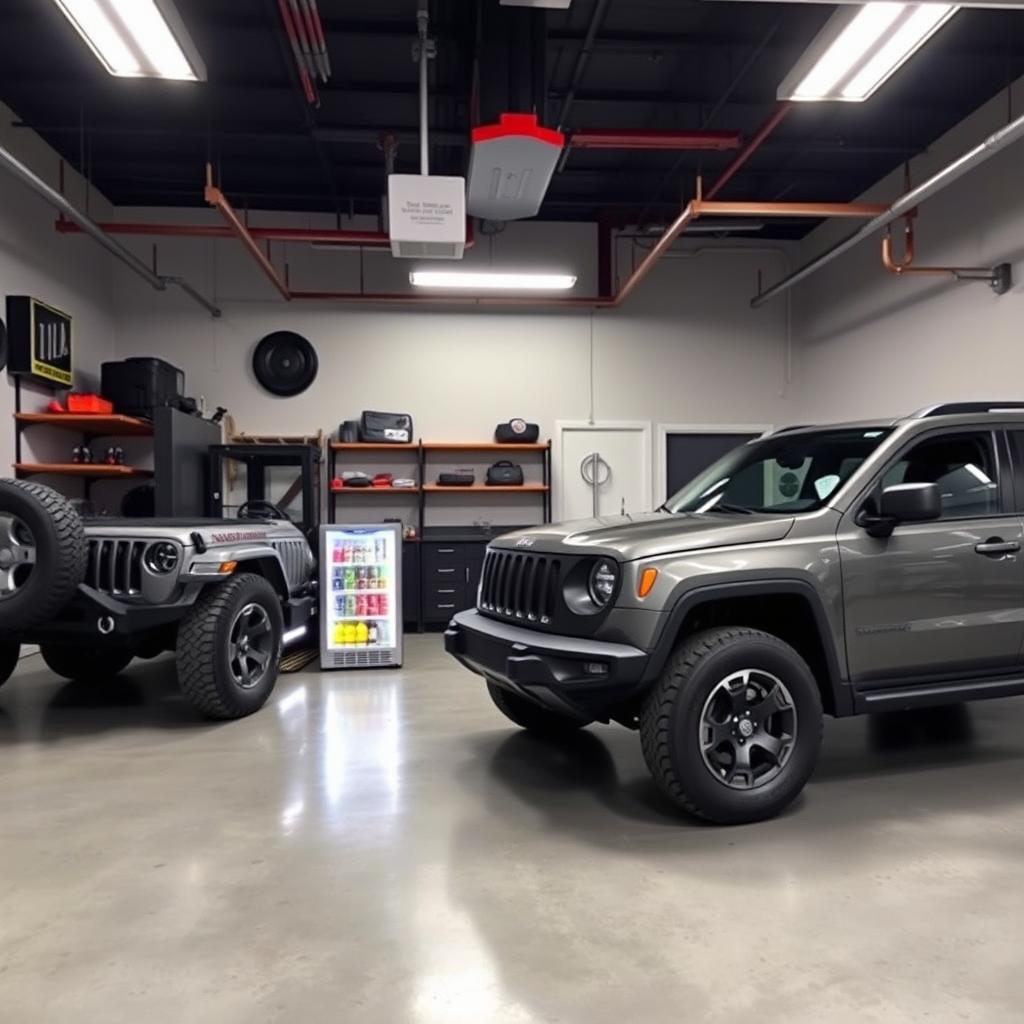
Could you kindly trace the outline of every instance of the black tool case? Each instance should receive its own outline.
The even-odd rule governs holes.
[[[183,371],[162,359],[151,357],[134,357],[119,361],[103,363],[101,369],[101,390],[103,397],[112,402],[116,412],[127,415],[151,418],[154,409],[167,406],[174,407],[184,395],[185,384]]]

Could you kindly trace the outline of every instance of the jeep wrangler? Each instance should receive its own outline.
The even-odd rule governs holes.
[[[821,742],[823,718],[1024,694],[1024,403],[971,402],[937,406],[895,421],[787,428],[740,446],[702,473],[654,513],[536,527],[498,538],[488,548],[475,609],[456,614],[445,635],[446,650],[485,680],[494,703],[513,722],[536,733],[560,734],[600,720],[638,729],[644,758],[660,788],[684,810],[718,823],[744,823],[775,815],[798,796],[813,771]]]
[[[316,611],[314,557],[304,534],[268,502],[250,502],[239,509],[239,519],[186,520],[81,518],[69,500],[47,486],[19,480],[0,480],[0,685],[12,675],[23,644],[38,645],[44,662],[54,673],[72,680],[101,680],[122,671],[136,657],[151,658],[165,651],[175,651],[178,681],[184,694],[201,713],[215,719],[236,719],[260,709],[274,688],[284,636],[309,624]]]

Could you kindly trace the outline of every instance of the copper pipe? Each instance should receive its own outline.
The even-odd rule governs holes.
[[[913,266],[914,254],[914,232],[912,219],[908,216],[905,220],[904,233],[904,257],[900,262],[893,257],[892,226],[888,227],[885,235],[882,240],[882,264],[886,270],[899,276],[910,274],[949,276],[956,277],[963,273],[974,274],[980,273],[989,275],[993,273],[991,269],[930,266]]]
[[[697,185],[697,202],[711,201],[734,176],[758,149],[791,109],[792,103],[780,103],[772,114],[716,180],[705,198],[699,178]],[[660,258],[698,214],[691,203],[682,212],[623,284],[614,299],[614,306],[621,305]]]
[[[278,5],[295,60],[304,94],[308,103],[313,104],[317,103],[317,96],[307,70],[305,66],[303,56],[300,49],[296,27],[292,21],[291,14],[288,4],[288,0],[278,0]]]
[[[732,202],[712,201],[697,199],[694,203],[696,212],[701,216],[732,216],[838,218],[870,218],[882,213],[888,207],[884,204],[863,203],[777,202]]]
[[[286,301],[292,298],[288,287],[278,274],[276,269],[263,252],[260,246],[240,219],[220,189],[212,185],[212,167],[207,163],[207,182],[204,192],[205,200],[219,211],[224,218],[232,232],[240,240],[256,261],[265,274]]]

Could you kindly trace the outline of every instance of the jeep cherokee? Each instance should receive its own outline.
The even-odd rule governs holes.
[[[484,679],[494,703],[509,719],[529,730],[556,735],[600,720],[638,729],[645,761],[661,789],[684,810],[718,823],[738,823],[768,818],[795,800],[813,771],[821,742],[823,713],[837,717],[1024,693],[1024,561],[1024,403],[969,402],[936,406],[895,421],[787,428],[740,446],[703,472],[654,513],[534,527],[498,538],[488,547],[476,608],[456,615],[445,634],[446,649]]]

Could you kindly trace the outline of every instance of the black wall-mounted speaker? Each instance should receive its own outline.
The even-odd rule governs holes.
[[[257,344],[253,356],[253,369],[258,382],[268,391],[277,396],[288,397],[298,395],[309,387],[315,379],[318,371],[318,358],[312,345],[305,337],[290,331],[276,331],[266,336]]]
[[[6,367],[8,359],[8,344],[6,327],[2,319],[0,319],[0,371]]]

